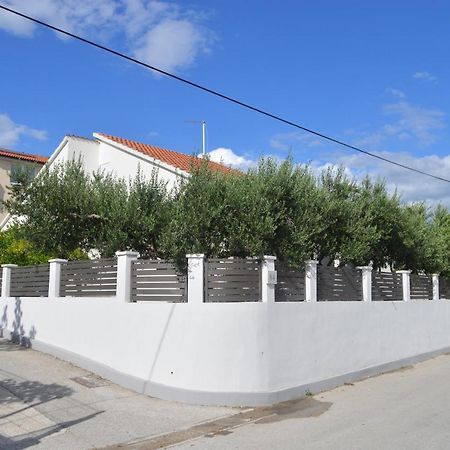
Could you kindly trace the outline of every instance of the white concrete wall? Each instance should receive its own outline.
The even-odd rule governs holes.
[[[75,137],[69,136],[65,138],[63,146],[54,159],[50,158],[51,163],[50,165],[65,163],[69,161],[81,159],[86,172],[90,173],[98,169],[99,159],[99,154],[98,149],[99,145],[96,141]]]
[[[91,173],[101,170],[127,180],[134,179],[140,169],[145,177],[150,177],[155,170],[160,180],[167,182],[168,188],[171,189],[177,185],[180,176],[176,172],[157,165],[144,155],[130,149],[129,151],[125,150],[119,146],[112,145],[108,142],[90,140],[71,136],[65,137],[65,143],[51,162],[51,166],[55,164],[63,163],[68,161],[81,159],[86,172]]]
[[[0,303],[0,325],[7,334],[15,331],[31,337],[35,347],[74,362],[126,386],[158,397],[205,404],[267,404],[303,395],[306,390],[314,391],[413,362],[436,352],[447,351],[450,346],[450,301],[379,302],[275,303],[174,304],[166,303],[123,303],[111,298],[62,299],[30,298],[1,298]]]
[[[176,173],[156,165],[149,161],[145,156],[131,150],[128,152],[104,142],[98,143],[98,152],[99,156],[98,163],[99,168],[104,169],[106,172],[115,174],[118,178],[133,179],[137,175],[139,168],[145,177],[150,177],[155,169],[160,180],[167,182],[168,188],[171,189],[177,184],[179,178]]]

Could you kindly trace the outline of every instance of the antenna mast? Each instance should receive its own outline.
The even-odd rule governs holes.
[[[204,120],[187,120],[184,122],[190,123],[194,123],[201,124],[202,126],[202,156],[204,157],[206,154],[206,123],[208,123]]]
[[[205,156],[206,152],[206,121],[204,120],[201,121],[202,125],[202,155]]]

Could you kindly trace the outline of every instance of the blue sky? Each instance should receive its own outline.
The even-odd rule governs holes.
[[[339,1],[216,1],[178,2],[139,0],[99,0],[90,3],[71,0],[0,0],[4,4],[107,45],[302,124],[396,160],[448,178],[450,174],[450,134],[448,124],[450,108],[450,64],[448,58],[450,3],[443,1]],[[344,164],[352,175],[372,174],[385,177],[391,187],[397,186],[407,200],[442,201],[450,206],[448,184],[418,176],[337,147],[278,123],[81,44],[0,12],[0,84],[0,146],[49,156],[66,133],[90,136],[95,132],[104,132],[190,153],[201,149],[200,126],[185,122],[191,119],[208,121],[208,148],[214,157],[243,166],[251,164],[262,154],[283,158],[291,151],[296,160],[319,168],[329,164]]]

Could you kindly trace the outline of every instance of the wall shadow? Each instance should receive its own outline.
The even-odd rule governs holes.
[[[74,420],[59,423],[52,426],[43,428],[35,432],[21,435],[13,438],[7,437],[1,434],[0,435],[0,448],[3,450],[22,450],[37,445],[45,438],[64,429],[89,420],[102,413],[104,411],[99,411]]]
[[[32,341],[36,338],[37,331],[34,325],[31,326],[29,332],[27,333],[24,326],[22,318],[23,316],[22,308],[21,304],[22,302],[20,298],[16,298],[14,308],[14,318],[11,327],[10,338],[11,342],[18,344],[29,349],[32,345]],[[0,338],[4,337],[5,333],[8,329],[8,305],[5,305],[0,319]],[[0,350],[5,351],[5,347]]]

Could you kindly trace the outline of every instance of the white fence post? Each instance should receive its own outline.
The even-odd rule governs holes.
[[[432,277],[432,282],[433,296],[433,300],[438,300],[440,299],[439,288],[439,274],[433,274]]]
[[[204,254],[187,254],[188,273],[187,294],[187,299],[188,303],[193,304],[202,304],[204,301]]]
[[[2,267],[2,280],[1,297],[10,297],[11,277],[11,273],[13,268],[18,266],[15,264],[4,264],[0,267]]]
[[[400,270],[396,272],[402,275],[402,283],[403,301],[410,301],[410,277],[411,271],[409,270]]]
[[[305,302],[317,302],[317,268],[318,260],[310,260],[306,262],[305,273]]]
[[[367,302],[371,302],[372,300],[372,267],[370,266],[361,266],[356,268],[362,271],[362,289],[363,301]]]
[[[127,303],[131,302],[131,294],[132,262],[139,257],[139,253],[131,251],[116,251],[117,261],[117,274],[116,297],[118,301]]]
[[[275,264],[276,256],[264,255],[261,264],[261,301],[264,303],[275,303],[275,286],[277,282],[277,274],[275,270]]]
[[[60,297],[61,279],[61,265],[67,263],[67,260],[63,259],[51,259],[47,262],[49,262],[49,278],[48,297]]]

